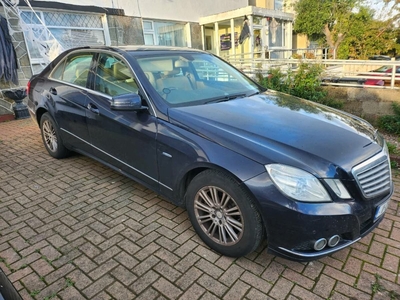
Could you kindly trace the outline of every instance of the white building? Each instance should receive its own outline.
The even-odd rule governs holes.
[[[17,7],[23,38],[17,36],[19,23],[11,20],[13,13],[5,10],[7,5],[0,6],[0,14],[9,18],[11,31],[14,36],[22,81],[28,80],[31,74],[37,72],[61,51],[72,47],[88,45],[119,45],[134,44],[184,46],[207,50],[221,56],[245,54],[251,57],[269,56],[280,57],[285,56],[281,50],[293,48],[292,29],[293,15],[291,11],[291,0],[205,0],[199,1],[187,0],[66,0],[57,2],[53,1],[21,1]],[[238,40],[243,28],[245,15],[248,21],[249,36],[241,45]],[[3,4],[9,0],[0,0]],[[21,43],[22,38],[25,43]]]

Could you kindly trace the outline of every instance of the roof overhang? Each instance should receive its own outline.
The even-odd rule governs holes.
[[[251,16],[272,17],[289,21],[293,21],[295,14],[282,12],[283,11],[273,10],[252,6],[248,6],[242,8],[225,12],[199,18],[199,25],[211,24],[217,22],[221,22],[226,21],[231,19],[242,18],[245,16]]]

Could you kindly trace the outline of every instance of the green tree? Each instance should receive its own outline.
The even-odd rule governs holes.
[[[349,31],[350,25],[351,27],[350,17],[359,0],[299,0],[294,6],[296,13],[296,19],[294,25],[295,32],[305,34],[313,40],[324,40],[329,47],[334,50],[334,56],[338,47],[345,38]]]
[[[365,7],[360,7],[358,12],[352,13],[349,18],[349,22],[351,25],[348,29],[348,33],[338,49],[338,58],[346,59],[349,57],[361,59],[367,59],[371,55],[388,53],[389,52],[396,47],[396,31],[393,27],[393,22],[390,20],[383,21],[374,19],[375,10]]]

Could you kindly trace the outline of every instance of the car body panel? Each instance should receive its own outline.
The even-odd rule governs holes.
[[[235,99],[228,102],[213,104],[211,109],[208,105],[178,108],[168,110],[171,121],[203,135],[227,148],[237,152],[263,164],[279,162],[300,167],[323,178],[334,176],[338,165],[348,170],[353,166],[379,152],[382,147],[378,136],[372,126],[364,121],[333,109],[275,92],[268,92],[248,98]],[[322,160],[324,165],[332,165],[326,169],[317,165],[318,160]],[[333,145],[337,146],[338,151],[331,151]],[[346,156],[347,152],[352,152],[353,156]],[[252,118],[245,118],[248,113]],[[328,132],[321,136],[320,132]]]
[[[158,178],[156,152],[157,119],[153,116],[147,113],[126,111],[116,111],[110,109],[110,99],[95,93],[88,94],[88,104],[92,107],[86,111],[87,124],[94,155],[98,157],[102,160],[114,165],[158,190]],[[98,110],[94,113],[92,110]]]

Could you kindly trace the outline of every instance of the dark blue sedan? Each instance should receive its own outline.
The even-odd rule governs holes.
[[[44,145],[50,155],[56,158],[64,158],[72,151],[91,157],[146,186],[178,205],[185,207],[195,230],[208,246],[225,255],[236,257],[245,255],[255,250],[263,239],[267,238],[269,251],[287,258],[306,261],[316,259],[344,248],[359,240],[377,226],[383,217],[393,190],[388,152],[383,139],[371,125],[359,118],[340,111],[287,95],[264,89],[230,65],[209,53],[188,49],[136,46],[138,47],[100,48],[87,47],[69,50],[58,57],[28,84],[29,107],[32,117],[40,126]]]

